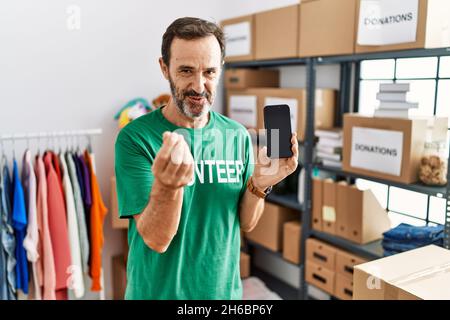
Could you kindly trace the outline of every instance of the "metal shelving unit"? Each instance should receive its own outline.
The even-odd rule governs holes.
[[[303,266],[305,261],[306,241],[309,237],[314,237],[368,259],[377,259],[383,257],[383,252],[380,240],[364,245],[359,245],[339,237],[311,229],[312,203],[312,182],[313,170],[317,169],[329,172],[339,176],[356,179],[361,178],[412,191],[418,192],[432,196],[445,197],[447,203],[446,207],[444,247],[450,250],[450,184],[444,187],[430,187],[420,183],[412,184],[405,184],[344,171],[340,168],[327,167],[313,162],[313,155],[315,139],[314,127],[315,109],[316,68],[318,65],[339,64],[341,68],[340,85],[336,126],[342,126],[342,115],[351,110],[350,106],[353,102],[353,111],[358,112],[360,62],[364,60],[427,57],[432,56],[450,56],[450,48],[442,48],[438,49],[420,49],[384,52],[369,53],[340,56],[301,58],[226,63],[224,68],[264,68],[284,66],[306,65],[306,82],[307,98],[306,114],[308,115],[305,138],[302,144],[303,150],[303,167],[305,168],[304,199],[302,207],[298,202],[295,195],[279,195],[273,194],[268,197],[267,201],[302,211],[301,217],[302,229],[300,248],[300,278],[299,289],[289,288],[289,285],[283,283],[281,290],[289,290],[289,299],[292,299],[293,290],[297,290],[297,299],[308,299],[308,290]],[[273,283],[279,281],[266,273],[263,279]],[[450,181],[450,169],[446,180]],[[260,245],[252,244],[255,248]],[[450,147],[448,160],[450,160]]]
[[[324,166],[320,164],[315,164],[314,168],[332,173],[336,175],[341,176],[348,177],[356,179],[363,179],[388,185],[404,189],[411,191],[422,193],[433,196],[442,197],[446,194],[446,187],[438,187],[428,186],[420,182],[412,184],[405,184],[383,179],[365,175],[349,172],[345,171],[340,168]]]

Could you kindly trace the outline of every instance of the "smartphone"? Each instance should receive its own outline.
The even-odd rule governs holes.
[[[271,158],[290,158],[293,154],[291,147],[292,146],[291,141],[292,134],[290,114],[290,110],[289,106],[284,104],[285,105],[269,105],[264,107],[264,125],[266,130],[267,146],[267,155]]]

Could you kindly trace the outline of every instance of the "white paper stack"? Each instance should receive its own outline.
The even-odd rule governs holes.
[[[407,94],[410,89],[410,83],[387,83],[385,84],[380,84],[380,88],[377,94],[377,99],[381,102],[379,107],[374,113],[375,118],[376,117],[403,118],[409,118],[409,110],[413,108],[418,108],[418,103],[412,102],[407,102]]]
[[[342,167],[342,148],[343,144],[342,129],[338,128],[325,130],[326,129],[320,129],[316,130],[316,135],[319,139],[316,147],[317,151],[316,156],[321,161],[324,166],[338,167]]]

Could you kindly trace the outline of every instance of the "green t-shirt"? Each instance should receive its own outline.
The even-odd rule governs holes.
[[[160,108],[135,120],[122,129],[115,143],[115,168],[119,208],[119,217],[125,218],[142,212],[148,204],[154,177],[151,169],[154,159],[162,144],[162,136],[165,131],[175,131],[184,135],[190,147],[195,163],[195,179],[184,188],[182,211],[178,230],[166,252],[161,254],[149,248],[138,233],[134,219],[130,219],[128,235],[129,251],[127,270],[127,278],[126,299],[242,299],[242,287],[239,268],[240,242],[239,203],[245,191],[247,182],[253,171],[253,155],[251,139],[247,130],[240,124],[218,113],[210,111],[210,118],[206,126],[200,129],[181,128],[171,123],[163,115]]]

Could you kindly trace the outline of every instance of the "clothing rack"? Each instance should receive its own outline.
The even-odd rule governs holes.
[[[53,138],[58,137],[81,136],[85,136],[102,135],[102,129],[98,128],[96,129],[73,130],[65,131],[60,131],[38,132],[30,133],[10,134],[6,134],[0,135],[0,140],[26,140],[30,139]]]
[[[87,136],[89,141],[88,148],[89,152],[92,152],[91,147],[91,136],[101,135],[104,131],[100,128],[93,129],[88,129],[72,130],[58,131],[36,132],[25,133],[11,134],[0,134],[0,147],[4,150],[3,141],[12,141],[13,143],[18,140],[27,140],[38,139],[39,142],[42,139],[52,139],[64,137],[74,137]],[[99,294],[100,300],[105,300],[105,287],[104,274],[104,270],[102,267],[101,272],[101,280],[102,288]],[[13,146],[13,152],[15,156],[15,146]]]

